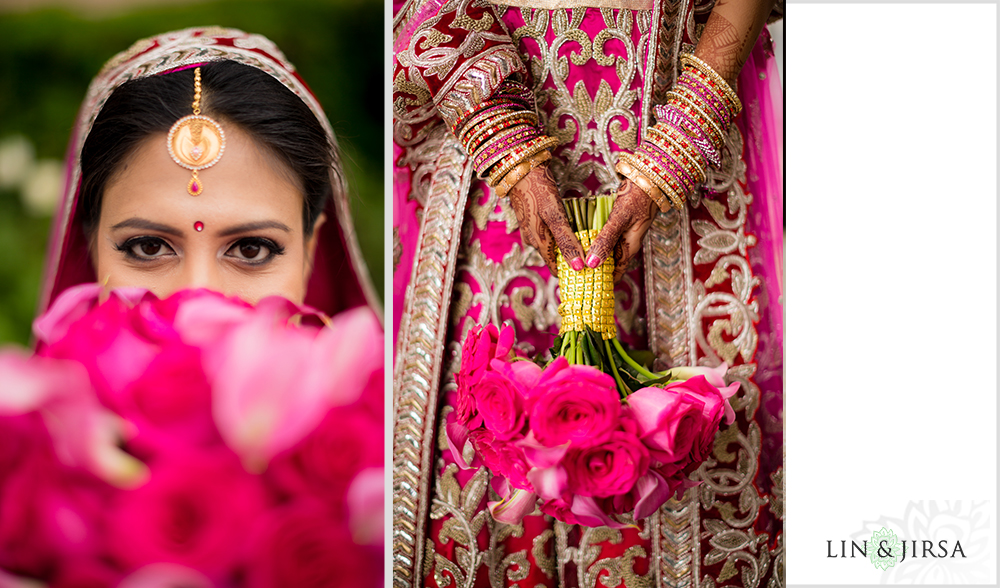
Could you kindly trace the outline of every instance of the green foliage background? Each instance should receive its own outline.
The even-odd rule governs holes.
[[[372,0],[327,2],[315,0],[227,0],[175,6],[149,7],[110,17],[93,18],[62,10],[48,9],[24,13],[0,14],[0,140],[13,134],[26,135],[34,145],[36,158],[63,158],[78,108],[89,83],[104,62],[139,39],[190,26],[220,25],[262,34],[274,41],[298,70],[321,102],[339,139],[353,198],[352,205],[361,245],[379,293],[384,296],[383,273],[383,73],[383,4]],[[51,218],[34,217],[25,210],[17,190],[0,190],[0,342],[29,342]]]

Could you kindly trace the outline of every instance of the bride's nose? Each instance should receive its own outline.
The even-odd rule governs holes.
[[[203,254],[199,255],[195,254],[187,257],[184,261],[183,269],[180,273],[178,282],[174,286],[174,290],[205,288],[215,291],[224,292],[224,285],[220,268],[214,255]]]

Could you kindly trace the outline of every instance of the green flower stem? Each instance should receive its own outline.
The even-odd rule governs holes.
[[[576,232],[580,229],[575,223],[573,218],[571,202],[567,200],[563,200],[562,202],[564,209],[564,211],[573,231]]]
[[[618,372],[617,367],[612,359],[610,363],[610,367],[612,375],[615,381],[621,397],[623,400],[628,396],[629,391]],[[609,340],[604,340],[604,345],[610,359],[612,351]]]
[[[657,379],[662,378],[665,374],[657,374],[648,370],[633,360],[624,349],[616,337],[610,340],[615,349],[619,352],[621,358],[641,375],[649,379]]]

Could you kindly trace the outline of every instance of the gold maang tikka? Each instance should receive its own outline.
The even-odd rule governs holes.
[[[219,124],[211,118],[201,115],[201,81],[200,66],[194,69],[194,82],[195,88],[194,99],[192,103],[193,113],[176,121],[169,131],[167,142],[168,151],[172,159],[179,165],[192,171],[192,177],[187,187],[187,192],[193,196],[201,195],[203,187],[198,175],[198,171],[211,167],[219,161],[225,148],[225,138],[223,130]]]

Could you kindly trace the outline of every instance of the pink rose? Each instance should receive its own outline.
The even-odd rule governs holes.
[[[238,562],[240,551],[254,518],[264,507],[263,488],[259,480],[244,471],[235,455],[227,449],[221,448],[215,451],[186,454],[179,452],[151,464],[151,480],[136,490],[123,492],[108,517],[109,549],[114,558],[127,568],[132,569],[154,562],[178,563],[210,574],[225,572]]]
[[[121,579],[121,573],[96,557],[81,558],[81,557],[63,559],[60,563],[58,570],[48,588],[106,588],[110,586],[118,586]],[[0,586],[4,586],[1,581]]]
[[[695,399],[703,403],[702,414],[701,435],[692,446],[691,459],[699,463],[705,459],[711,450],[715,436],[724,417],[731,423],[727,416],[727,411],[732,412],[728,399],[734,395],[739,389],[738,381],[724,388],[718,388],[710,383],[706,376],[699,375],[682,382],[671,383],[666,386],[664,390],[682,394],[689,398]]]
[[[613,431],[607,441],[600,444],[582,448],[571,448],[563,460],[563,464],[567,471],[571,490],[577,495],[603,497],[629,493],[638,478],[646,474],[650,460],[648,450],[635,436],[621,431]]]
[[[703,419],[702,414],[704,403],[699,400],[674,390],[655,387],[647,387],[630,394],[626,400],[639,427],[639,436],[649,449],[654,460],[659,463],[672,463],[688,458],[695,443],[699,442],[702,436]]]
[[[541,512],[549,515],[560,521],[575,525],[584,524],[573,514],[571,501],[567,501],[562,499],[551,499],[543,502],[540,507]]]
[[[42,351],[43,356],[77,361],[85,367],[100,399],[113,409],[120,410],[123,405],[122,395],[129,384],[139,378],[162,347],[160,342],[149,339],[141,326],[142,320],[130,315],[131,307],[119,298],[113,296],[67,327],[65,336],[51,344]]]
[[[201,354],[199,349],[179,342],[165,346],[151,362],[142,376],[128,386],[125,396],[130,404],[123,412],[137,427],[137,436],[129,441],[132,449],[154,453],[160,450],[171,451],[178,442],[201,446],[222,442],[212,417],[211,404],[211,391],[201,363]]]
[[[728,364],[724,362],[718,366],[714,368],[698,366],[684,366],[670,369],[671,377],[680,378],[688,382],[699,376],[703,376],[708,386],[715,388],[726,401],[722,404],[725,417],[724,422],[731,425],[735,420],[735,412],[728,400],[739,390],[738,382],[726,386],[724,378],[728,370]],[[716,400],[706,401],[707,406],[714,411]],[[679,383],[675,382],[666,387]],[[694,395],[700,395],[697,391]]]
[[[539,443],[549,446],[556,446],[569,442],[577,446],[585,447],[603,442],[618,425],[620,409],[619,398],[614,380],[596,368],[579,365],[568,366],[563,369],[553,370],[553,366],[566,361],[561,356],[549,366],[530,397],[535,400],[530,410],[530,427]]]
[[[333,508],[341,509],[345,495],[352,478],[364,468],[383,466],[384,431],[380,422],[359,404],[331,409],[318,427],[297,444],[274,458],[268,468],[267,476],[273,479],[284,491],[297,495],[304,494],[314,496]]]
[[[519,435],[524,427],[526,415],[523,410],[520,392],[504,377],[494,372],[486,372],[472,388],[478,409],[483,418],[485,426],[495,434],[498,439],[509,440]]]
[[[115,588],[216,588],[215,584],[203,574],[190,568],[176,564],[164,563],[153,563],[136,570],[121,581]]]
[[[385,514],[384,501],[386,485],[384,467],[371,467],[360,471],[353,479],[347,492],[348,518],[352,536],[355,542],[360,545],[382,546],[384,538],[384,518]]]
[[[0,353],[0,401],[0,415],[18,415],[40,410],[57,456],[66,464],[82,466],[114,484],[127,486],[140,482],[146,472],[141,463],[120,450],[117,445],[126,428],[121,420],[98,403],[85,369],[76,361],[29,355],[18,350],[5,350]]]
[[[20,574],[37,576],[60,560],[97,557],[101,543],[99,520],[109,494],[107,486],[81,470],[62,468],[52,454],[50,445],[46,442],[26,447],[19,466],[2,480],[0,507],[0,567]]]
[[[249,588],[321,587],[354,588],[365,588],[382,585],[382,553],[380,548],[362,547],[355,544],[346,524],[330,517],[320,503],[304,500],[271,511],[254,532],[250,542],[250,564],[247,575]]]
[[[490,430],[478,429],[470,432],[469,436],[477,455],[491,471],[506,478],[513,487],[524,489],[528,489],[532,487],[526,477],[529,467],[525,459],[524,452],[515,444],[498,439]]]
[[[248,468],[257,471],[262,470],[273,456],[294,445],[316,427],[330,407],[353,403],[366,388],[373,372],[383,368],[383,335],[377,319],[369,309],[360,307],[339,314],[331,319],[331,326],[323,328],[290,325],[281,322],[283,314],[273,314],[263,310],[231,330],[223,340],[206,348],[202,357],[213,391],[213,418],[225,442],[239,454]]]
[[[455,376],[458,387],[458,394],[456,408],[456,418],[458,423],[465,425],[476,412],[475,400],[472,394],[471,386],[477,384],[493,359],[505,359],[509,353],[514,341],[514,329],[506,325],[499,329],[491,324],[484,327],[475,324],[469,329],[463,342],[460,367]]]

